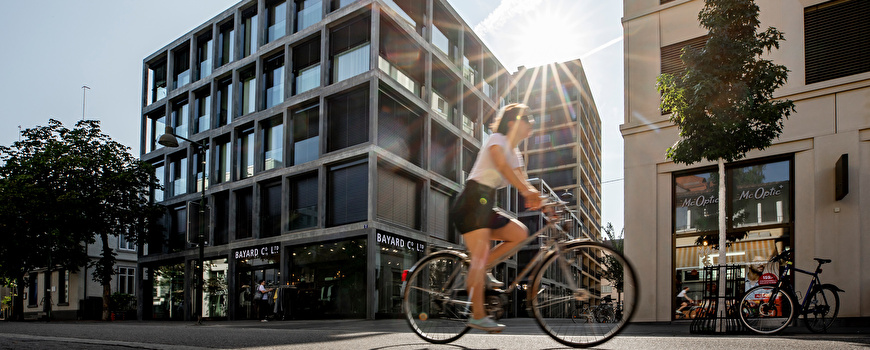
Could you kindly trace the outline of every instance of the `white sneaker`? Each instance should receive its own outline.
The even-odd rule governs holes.
[[[504,283],[496,279],[492,273],[488,272],[486,275],[486,284],[487,288],[492,289],[496,289],[504,287]]]
[[[264,319],[262,320],[260,321],[262,322],[268,322],[268,320]]]
[[[505,325],[495,322],[489,315],[481,319],[474,319],[473,317],[469,318],[467,323],[469,327],[470,327],[490,332],[498,331],[502,331],[505,327]]]

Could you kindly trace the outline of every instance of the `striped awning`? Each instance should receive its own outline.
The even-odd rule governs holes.
[[[746,241],[731,243],[726,252],[728,264],[736,264],[740,265],[753,263],[753,261],[761,261],[766,262],[775,248],[774,239]],[[678,247],[675,251],[675,269],[692,269],[704,267],[703,260],[705,257],[709,257],[709,262],[714,265],[718,264],[718,252],[704,246],[694,246]]]

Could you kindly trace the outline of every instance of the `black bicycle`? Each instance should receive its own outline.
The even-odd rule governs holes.
[[[838,292],[845,291],[832,284],[822,284],[818,276],[823,272],[821,266],[832,261],[828,259],[814,258],[818,263],[816,270],[811,272],[796,268],[787,257],[793,251],[788,250],[770,259],[770,262],[783,261],[776,284],[757,286],[747,291],[740,303],[740,320],[751,330],[760,334],[774,334],[780,332],[792,322],[797,315],[802,315],[807,327],[810,331],[818,333],[826,331],[836,319],[839,309],[839,299]],[[788,280],[792,270],[812,276],[807,291],[801,304],[796,307],[797,297]]]
[[[526,291],[526,304],[543,331],[560,343],[574,347],[589,347],[603,343],[619,333],[628,323],[635,309],[637,298],[637,283],[633,268],[620,252],[613,250],[609,245],[585,239],[573,239],[560,225],[568,217],[563,210],[560,215],[548,218],[548,223],[503,257],[511,256],[524,246],[544,238],[539,251],[506,289],[486,291],[486,309],[488,314],[496,319],[504,314],[504,306],[514,291]],[[414,332],[428,342],[440,344],[452,342],[470,330],[466,321],[471,312],[466,289],[466,276],[470,260],[464,251],[444,250],[427,255],[405,272],[403,290],[403,310],[407,321]],[[600,303],[606,296],[602,291],[602,286],[609,284],[617,285],[616,290],[624,295],[618,314],[612,309],[607,315],[594,315],[581,322],[577,320],[578,310],[584,305]],[[564,202],[554,201],[544,206],[564,205]],[[498,261],[486,267],[492,268]]]

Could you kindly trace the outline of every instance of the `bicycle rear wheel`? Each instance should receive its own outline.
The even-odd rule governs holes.
[[[838,315],[839,307],[839,299],[837,291],[833,288],[829,286],[823,286],[817,289],[810,295],[808,307],[804,316],[804,320],[808,329],[813,332],[818,333],[826,332]]]
[[[414,332],[423,339],[429,342],[438,344],[449,343],[459,338],[469,330],[466,323],[470,310],[470,305],[465,287],[468,265],[463,256],[456,252],[438,252],[425,257],[409,270],[403,288],[403,310],[407,321]]]
[[[531,302],[533,313],[541,329],[558,342],[573,347],[591,347],[605,342],[623,330],[631,318],[635,310],[638,286],[634,271],[622,254],[605,245],[594,242],[578,242],[572,243],[560,250],[545,257],[530,289],[528,298]],[[583,303],[599,304],[603,297],[601,290],[603,286],[611,286],[617,302],[624,304],[621,313],[609,313],[614,316],[606,320],[593,317],[586,322],[577,322],[572,318]]]
[[[746,292],[740,303],[740,320],[751,330],[760,334],[773,334],[781,331],[788,326],[794,317],[794,301],[790,294],[771,285],[755,287]]]

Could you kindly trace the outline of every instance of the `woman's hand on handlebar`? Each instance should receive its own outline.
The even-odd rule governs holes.
[[[541,208],[542,204],[542,199],[538,190],[532,187],[528,187],[523,191],[521,193],[525,201],[526,208],[533,210],[537,210]]]

